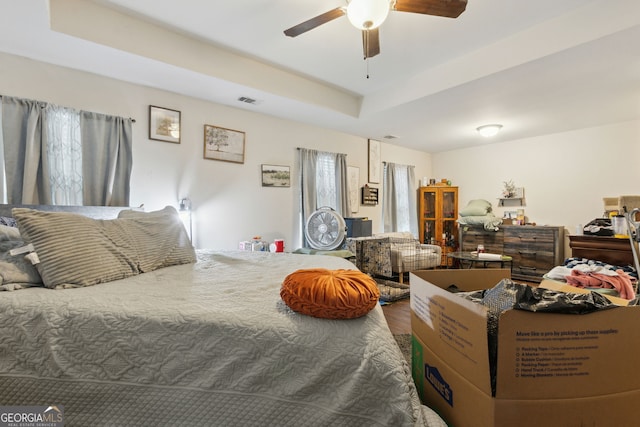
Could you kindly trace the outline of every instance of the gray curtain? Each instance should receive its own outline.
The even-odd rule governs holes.
[[[300,233],[302,246],[307,246],[304,231],[307,218],[317,209],[324,206],[328,206],[344,217],[350,210],[348,187],[346,154],[323,152],[299,147],[299,177],[301,193],[300,198]],[[323,166],[319,163],[326,161],[323,165],[332,164],[334,169],[328,177],[323,175],[319,168]]]
[[[414,166],[385,163],[383,173],[383,198],[382,215],[384,232],[393,232],[408,231],[417,237],[418,233],[415,174]]]
[[[7,193],[6,202],[16,204],[53,204],[50,182],[50,171],[46,154],[49,141],[46,129],[47,112],[52,106],[48,103],[2,96],[2,125]],[[112,205],[129,206],[129,184],[132,165],[132,120],[86,112],[80,112],[80,127],[82,142],[83,170],[83,205]]]
[[[130,178],[132,167],[132,131],[131,120],[123,118],[88,112],[81,112],[80,121],[82,144],[83,168],[83,201],[85,205],[96,206],[128,206],[130,195]]]
[[[5,167],[7,191],[7,202],[18,204],[51,204],[48,179],[43,174],[41,161],[43,125],[42,120],[42,111],[44,106],[36,101],[26,100],[2,96],[2,115]]]

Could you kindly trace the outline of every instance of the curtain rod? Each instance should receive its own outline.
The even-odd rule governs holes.
[[[320,153],[337,154],[346,156],[348,154],[342,153],[338,153],[321,150],[307,148],[301,147],[296,147],[296,150],[306,149],[308,150],[315,151]]]
[[[383,161],[382,164],[385,165],[388,163],[394,163],[392,162]],[[410,166],[415,168],[415,165],[403,165],[406,166]]]
[[[46,107],[49,105],[59,106],[57,105],[59,104],[51,103],[52,102],[33,100],[24,98],[16,97],[9,97],[20,100],[24,100],[38,103],[40,107]],[[88,112],[97,114],[101,114],[114,117],[118,117],[120,116],[115,116],[103,113],[94,112],[86,111]],[[72,107],[68,107],[62,106],[62,108],[67,108],[78,111],[85,111],[83,110],[78,110]],[[136,121],[136,119],[129,117],[129,118],[134,124]],[[0,100],[4,97],[8,97],[10,96],[4,95],[0,95]]]

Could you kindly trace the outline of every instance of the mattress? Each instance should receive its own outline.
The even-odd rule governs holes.
[[[379,305],[366,316],[349,320],[319,319],[292,312],[278,295],[283,278],[296,269],[322,267],[331,269],[356,268],[343,258],[279,253],[199,250],[196,264],[173,266],[121,280],[82,288],[58,290],[32,288],[0,294],[0,405],[62,404],[67,425],[92,426],[137,426],[160,425],[185,426],[223,425],[260,426],[444,426],[443,420],[419,401],[410,371],[386,323]]]

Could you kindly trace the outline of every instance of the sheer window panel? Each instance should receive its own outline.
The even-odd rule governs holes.
[[[48,161],[51,194],[53,205],[83,205],[82,150],[80,131],[80,117],[79,112],[65,107],[48,106],[46,116],[46,129],[48,136],[48,141],[46,153]]]

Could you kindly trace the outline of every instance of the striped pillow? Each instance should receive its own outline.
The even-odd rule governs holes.
[[[169,206],[160,211],[146,213],[142,212],[124,213],[121,218],[110,220],[99,220],[72,213],[62,212],[46,212],[23,208],[16,208],[12,211],[24,240],[33,244],[40,263],[36,265],[46,287],[52,288],[82,287],[116,280],[173,265],[196,262],[195,252],[176,210]]]

